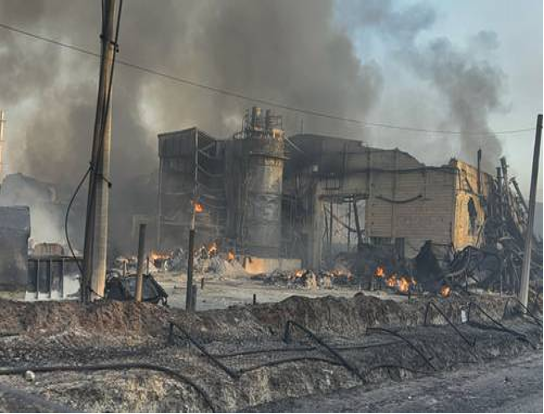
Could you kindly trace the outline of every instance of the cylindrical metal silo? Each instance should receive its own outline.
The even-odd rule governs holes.
[[[258,121],[257,128],[253,129],[251,124],[243,144],[246,163],[246,173],[244,178],[246,191],[244,210],[244,216],[242,228],[244,251],[248,254],[255,256],[272,258],[280,256],[281,234],[282,178],[283,180],[284,150],[283,131],[279,129],[268,129],[268,119],[270,115],[267,110],[267,130],[262,128],[263,124],[262,119]]]

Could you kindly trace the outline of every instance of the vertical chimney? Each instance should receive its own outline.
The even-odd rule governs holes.
[[[3,157],[4,143],[4,122],[5,124],[4,111],[0,109],[0,183],[1,183],[4,177],[4,161]]]

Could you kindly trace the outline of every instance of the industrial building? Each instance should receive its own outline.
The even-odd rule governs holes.
[[[254,258],[277,259],[300,259],[305,267],[317,268],[340,251],[352,251],[362,244],[392,244],[400,256],[414,257],[426,240],[453,246],[458,250],[468,245],[478,245],[485,217],[484,204],[494,179],[476,167],[455,159],[440,167],[426,166],[409,154],[397,149],[389,150],[367,147],[363,141],[310,134],[302,134],[286,137],[282,128],[281,117],[254,107],[244,118],[242,131],[227,139],[216,139],[196,127],[159,135],[158,247],[165,249],[185,245],[195,199],[203,209],[196,215],[197,243],[220,240],[239,254]]]

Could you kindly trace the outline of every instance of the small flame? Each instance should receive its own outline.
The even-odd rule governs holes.
[[[417,286],[417,282],[414,278],[405,276],[399,277],[396,275],[390,275],[385,281],[385,285],[389,288],[393,289],[397,289],[401,293],[408,294],[413,287]]]
[[[171,257],[170,255],[166,253],[162,253],[154,251],[152,251],[149,256],[150,260],[154,262],[154,261],[159,260],[165,260],[170,258]]]
[[[209,244],[207,249],[210,256],[217,254],[218,250],[217,244],[214,242],[213,242]]]
[[[305,272],[305,270],[304,269],[300,269],[298,270],[294,273],[295,277],[298,277],[296,278],[303,276],[303,275]]]
[[[374,275],[378,278],[383,278],[385,275],[385,269],[383,267],[379,266],[378,266],[375,271]]]
[[[395,274],[394,274],[390,276],[386,279],[386,286],[391,287],[395,287],[397,284],[397,279]]]
[[[402,276],[398,281],[398,287],[399,291],[403,293],[407,293],[409,290],[410,286],[410,282],[407,277]]]
[[[440,290],[440,295],[445,298],[449,297],[451,294],[451,287],[447,285],[443,285]]]
[[[235,258],[235,254],[232,250],[229,250],[228,254],[227,252],[227,261],[230,262],[234,260]]]
[[[204,210],[204,208],[202,204],[198,202],[194,202],[194,211],[197,213],[202,213]]]

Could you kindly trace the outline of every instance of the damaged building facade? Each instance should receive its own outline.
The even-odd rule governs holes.
[[[468,245],[479,245],[485,217],[485,202],[493,184],[493,177],[476,167],[455,159],[440,167],[426,166],[407,153],[397,149],[387,150],[369,147],[359,140],[304,134],[285,137],[280,117],[255,107],[244,118],[242,131],[227,139],[217,139],[195,127],[159,135],[159,181],[157,225],[157,244],[161,250],[186,244],[195,199],[201,211],[196,214],[197,244],[220,240],[239,254],[254,259],[281,260],[298,259],[303,267],[318,269],[339,252],[353,251],[363,244],[392,246],[400,257],[414,257],[428,239],[437,244],[450,245],[459,250]]]
[[[81,276],[76,260],[64,247],[64,224],[66,205],[62,200],[55,185],[48,183],[18,173],[7,175],[2,181],[0,187],[0,296],[18,300],[58,300],[79,298],[79,280]]]

